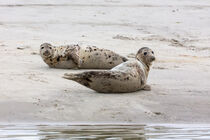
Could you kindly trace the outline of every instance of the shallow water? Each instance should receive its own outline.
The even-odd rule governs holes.
[[[76,140],[104,140],[102,139],[109,140],[174,140],[172,139],[181,140],[210,140],[210,125],[53,125],[55,124],[47,125],[22,125],[0,125],[0,139],[21,140],[39,140],[58,139],[63,140],[67,139]]]

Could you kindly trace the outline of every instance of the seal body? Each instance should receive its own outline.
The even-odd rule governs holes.
[[[117,65],[122,63],[128,60],[128,59],[115,53],[112,51],[105,49],[100,49],[94,46],[83,48],[82,48],[78,45],[72,45],[60,46],[56,47],[51,45],[52,44],[45,43],[40,46],[40,54],[44,62],[50,66],[48,67],[59,68],[66,68],[73,69],[71,68],[90,69],[110,69]]]
[[[79,68],[83,68],[88,69],[88,68],[97,69],[110,69],[128,60],[128,59],[124,57],[119,55],[120,54],[115,53],[112,51],[105,49],[101,49],[94,46],[90,47],[86,47],[85,49],[80,49],[79,54],[79,56],[81,60],[79,66]]]
[[[136,60],[131,60],[118,65],[110,70],[98,71],[91,71],[74,74],[65,74],[63,78],[75,81],[85,86],[98,92],[107,93],[119,93],[132,92],[137,91],[143,89],[148,90],[151,88],[147,85],[146,84],[149,71],[149,67],[151,63],[151,62],[155,60],[155,58],[149,49],[147,53],[140,51],[140,56],[136,54]],[[140,57],[142,59],[137,59]],[[148,61],[147,63],[144,61]]]
[[[136,61],[128,61],[121,64],[117,66],[110,70],[100,71],[92,71],[84,72],[76,74],[65,74],[64,78],[68,79],[73,80],[81,84],[98,92],[107,93],[114,93],[133,92],[141,89],[145,86],[147,77],[146,76],[146,72],[144,66],[139,61],[135,60]]]

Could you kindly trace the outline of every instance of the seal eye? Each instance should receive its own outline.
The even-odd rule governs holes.
[[[153,54],[154,54],[153,50],[152,53]]]
[[[52,49],[52,47],[49,47],[49,49]]]
[[[44,47],[41,47],[41,49],[44,49]]]
[[[144,52],[144,55],[147,55],[147,52]]]

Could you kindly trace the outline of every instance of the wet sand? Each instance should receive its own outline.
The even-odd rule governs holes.
[[[161,1],[151,1],[135,0],[131,1],[115,0],[94,1],[90,0],[85,1],[71,1],[63,0],[58,2],[54,0],[49,3],[39,0],[35,1],[17,0],[16,2],[0,0],[0,61],[1,65],[0,70],[0,122],[8,123],[25,122],[55,122],[88,123],[210,123],[210,43],[210,30],[209,26],[210,20],[210,2],[204,1],[184,0],[180,2],[179,0],[161,2]],[[152,91],[141,91],[133,93],[123,94],[99,94],[72,81],[66,80],[61,78],[64,73],[69,72],[75,72],[75,70],[70,70],[54,69],[48,68],[39,55],[39,49],[40,43],[49,42],[55,45],[79,43],[81,46],[91,45],[112,50],[122,55],[126,56],[132,53],[136,53],[139,48],[147,46],[153,49],[157,58],[149,75],[148,82],[152,87]]]

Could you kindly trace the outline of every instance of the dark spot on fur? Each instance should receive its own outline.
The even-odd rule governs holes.
[[[144,85],[145,83],[145,82],[142,78],[141,80],[141,85]]]
[[[115,74],[111,73],[104,72],[92,71],[88,71],[90,72],[86,72],[84,73],[85,77],[89,77],[87,78],[94,77],[104,77],[109,78],[116,79],[118,75],[117,75],[114,73]]]
[[[57,59],[58,63],[60,61],[60,57],[58,55]]]
[[[88,78],[86,78],[86,81],[91,82],[93,81]]]
[[[89,83],[85,82],[84,85],[84,86],[89,87],[90,87]]]
[[[71,57],[69,56],[67,56],[67,61],[71,59]]]
[[[111,56],[112,55],[107,56],[110,58]]]
[[[109,62],[109,64],[113,64],[113,62]]]
[[[117,57],[112,57],[113,62],[114,61],[117,60]]]
[[[97,49],[94,49],[95,52]]]
[[[95,55],[99,55],[97,52]]]
[[[124,57],[122,58],[123,62],[129,61],[128,60],[128,59]]]
[[[90,58],[90,56],[87,57]]]
[[[52,61],[52,59],[49,60]]]
[[[142,71],[143,70],[138,68],[136,69],[139,75],[143,75],[145,73]]]
[[[88,47],[89,51],[92,52],[93,51],[91,47]]]
[[[81,58],[84,59],[85,59],[85,57]]]

